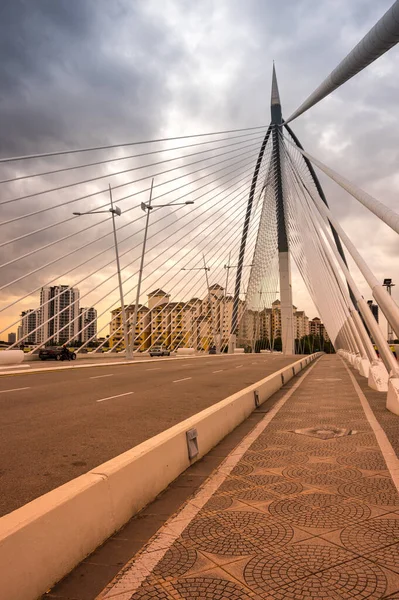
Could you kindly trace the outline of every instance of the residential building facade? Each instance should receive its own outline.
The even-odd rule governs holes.
[[[96,342],[97,336],[97,312],[95,308],[92,307],[88,308],[79,308],[78,331],[78,341],[82,343]]]
[[[21,312],[21,323],[18,329],[17,337],[20,342],[25,345],[34,345],[38,343],[40,331],[35,331],[40,324],[40,309],[28,309]]]
[[[79,289],[65,285],[56,285],[58,286],[44,287],[41,289],[40,296],[39,322],[40,326],[38,339],[37,341],[42,344],[61,344],[71,341],[77,341],[79,329]]]

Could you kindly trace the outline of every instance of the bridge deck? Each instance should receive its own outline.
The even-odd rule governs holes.
[[[394,481],[398,484],[399,463],[384,433],[373,434],[374,416],[354,377],[337,356],[325,356],[277,396],[277,401],[269,412],[259,415],[255,425],[197,491],[159,530],[122,570],[100,596],[102,600],[187,599],[240,599],[368,599],[399,598],[399,496]],[[94,598],[95,581],[110,578],[121,539],[126,541],[139,519],[133,519],[130,524],[87,561],[85,567],[62,582],[45,597],[82,600]],[[350,435],[320,439],[318,431],[323,430],[325,438],[333,428],[351,431]],[[398,417],[390,414],[385,420],[391,430]],[[157,511],[149,507],[142,518]],[[386,397],[381,393],[379,402],[382,406]],[[299,431],[312,428],[317,432]]]

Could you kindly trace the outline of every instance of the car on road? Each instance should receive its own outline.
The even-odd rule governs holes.
[[[211,346],[209,349],[209,354],[214,354],[218,353],[216,351],[216,346]]]
[[[53,360],[60,361],[65,359],[63,353],[63,347],[46,347],[40,349],[39,354],[39,359],[43,361],[44,360]],[[69,351],[71,360],[76,360],[76,353]]]
[[[170,356],[170,350],[162,348],[163,347],[155,347],[155,346],[150,349],[149,353],[151,357],[158,356]]]

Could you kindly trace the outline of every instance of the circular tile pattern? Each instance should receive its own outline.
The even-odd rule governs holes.
[[[253,472],[254,468],[253,466],[244,462],[240,461],[234,468],[231,472],[232,477],[233,476],[240,476],[247,475]]]
[[[217,511],[221,511],[226,509],[230,507],[233,503],[233,498],[229,495],[225,494],[223,495],[215,494],[204,506],[202,510],[206,512]]]
[[[250,446],[249,450],[252,451],[261,451],[271,446],[274,446],[268,440],[259,438]]]
[[[292,583],[302,578],[306,578],[315,573],[333,567],[338,564],[347,562],[353,558],[352,553],[338,547],[312,544],[301,544],[289,548],[280,554],[271,554],[254,557],[249,561],[244,570],[244,576],[246,584],[259,594],[270,592],[272,589]]]
[[[333,598],[342,599],[381,600],[386,592],[387,582],[385,575],[381,568],[370,562],[359,559],[344,564],[334,568],[328,569],[308,577],[300,579],[273,592],[273,600],[296,600],[300,599],[313,600],[329,600]]]
[[[345,547],[355,552],[364,554],[368,552],[372,552],[395,542],[399,539],[399,519],[380,518],[378,519],[372,519],[364,523],[361,523],[347,527],[342,531],[340,537],[342,542]]]
[[[228,511],[217,516],[194,519],[183,533],[181,538],[190,540],[194,547],[206,552],[230,556],[237,556],[251,554],[264,548],[281,546],[286,544],[293,538],[293,530],[289,524],[273,520],[269,517],[258,512],[236,511]]]
[[[348,441],[353,442],[351,441],[356,442],[356,445],[359,446],[367,447],[367,446],[371,447],[375,449],[378,449],[378,445],[375,437],[373,433],[361,433],[359,432],[354,438],[350,438]]]
[[[261,474],[259,475],[250,475],[245,478],[248,482],[248,486],[246,488],[242,487],[239,489],[232,490],[232,495],[238,499],[258,501],[269,501],[277,499],[278,497],[301,492],[304,487],[298,482],[287,481],[284,477],[277,475],[269,475]]]
[[[173,584],[180,597],[189,600],[222,600],[226,599],[233,600],[250,600],[252,595],[239,585],[231,581],[217,578],[199,577],[195,577],[179,581]]]
[[[269,512],[274,516],[284,519],[293,524],[300,526],[315,528],[337,528],[370,517],[370,509],[365,505],[360,502],[352,501],[343,501],[342,497],[337,496],[330,494],[316,493],[312,493],[276,501],[269,506]]]
[[[151,586],[142,586],[131,596],[129,600],[170,600],[170,597],[167,593],[161,586],[157,585]]]
[[[182,575],[189,571],[195,563],[197,558],[196,550],[192,548],[188,548],[179,542],[176,542],[168,549],[163,558],[154,569],[154,574],[163,578],[170,577],[177,577]]]
[[[218,492],[222,494],[223,493],[234,493],[239,491],[249,489],[253,487],[248,478],[244,479],[239,477],[230,477],[225,480],[223,484],[219,487]]]
[[[345,483],[338,488],[340,494],[351,497],[361,497],[365,500],[373,504],[385,506],[394,506],[399,505],[399,496],[395,486],[393,484],[390,479],[382,477],[380,478],[363,478],[354,482]]]
[[[338,465],[326,463],[312,463],[302,467],[290,467],[284,470],[284,476],[295,479],[299,479],[304,483],[311,485],[337,485],[341,484],[345,481],[358,479],[362,477],[362,473],[356,469],[342,468]]]
[[[342,454],[342,450],[337,447],[327,446],[321,446],[317,447],[315,445],[306,447],[301,451],[305,451],[309,457],[315,456],[316,457],[323,457],[334,456]]]
[[[356,467],[360,469],[369,470],[386,470],[387,468],[384,460],[379,452],[373,451],[362,450],[345,456],[338,457],[337,461],[341,464]]]
[[[245,462],[254,463],[259,466],[266,468],[277,468],[286,466],[290,464],[306,463],[308,459],[307,455],[282,449],[283,450],[267,450],[258,453],[252,452],[247,452],[245,456]]]
[[[381,566],[386,567],[399,574],[399,563],[398,559],[399,555],[399,543],[398,543],[373,551],[370,557],[373,561],[379,563]]]

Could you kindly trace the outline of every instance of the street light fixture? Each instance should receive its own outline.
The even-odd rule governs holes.
[[[110,212],[112,215],[112,219],[114,243],[116,260],[118,279],[121,307],[122,322],[124,339],[126,358],[129,359],[131,358],[130,350],[128,340],[128,335],[126,315],[123,292],[121,273],[119,256],[117,236],[115,220],[115,216],[121,216],[122,212],[120,208],[113,205],[113,202],[111,185],[109,184],[110,205],[111,205],[110,209],[104,210],[81,212],[72,212],[76,216],[80,216],[92,214],[97,214]]]
[[[190,205],[194,204],[194,201],[187,201],[179,203],[170,203],[159,205],[152,205],[152,197],[154,178],[153,178],[151,183],[149,199],[147,203],[143,202],[141,204],[141,208],[146,214],[146,219],[143,243],[142,248],[138,282],[136,296],[135,306],[132,323],[132,332],[130,354],[132,359],[134,355],[134,346],[135,332],[137,323],[138,309],[144,264],[145,255],[150,215],[151,211],[155,208],[162,208],[171,206]]]

